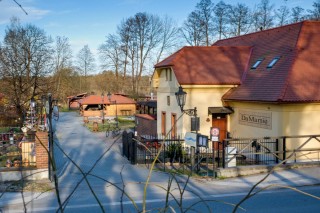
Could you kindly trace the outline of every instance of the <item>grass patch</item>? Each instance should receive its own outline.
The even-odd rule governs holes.
[[[21,132],[21,131],[20,127],[0,127],[0,133],[7,133],[12,130],[14,131],[12,132],[18,133],[16,132]]]
[[[17,192],[24,191],[41,192],[45,192],[53,190],[54,188],[53,184],[50,181],[46,180],[39,180],[37,181],[7,181],[0,184],[0,192]]]
[[[118,118],[119,122],[119,128],[123,130],[133,128],[135,127],[135,121],[130,120],[126,120],[125,118],[120,117]],[[108,130],[113,127],[115,127],[115,123],[110,123],[106,122],[104,123],[98,123],[98,132],[103,132]],[[91,131],[93,131],[93,123],[95,123],[91,121],[89,123],[83,124]]]
[[[219,180],[223,180],[228,179],[224,176],[219,176],[215,178]]]

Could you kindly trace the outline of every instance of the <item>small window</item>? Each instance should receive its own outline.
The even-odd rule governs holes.
[[[170,69],[166,69],[166,81],[172,81],[172,74]]]
[[[263,60],[264,59],[259,59],[252,65],[251,69],[255,69],[260,65]]]
[[[170,96],[167,96],[167,105],[170,106]]]
[[[162,112],[161,115],[161,131],[162,135],[166,135],[166,112]]]
[[[272,68],[277,62],[280,58],[281,57],[276,57],[274,58],[273,58],[271,62],[268,64],[267,68]]]

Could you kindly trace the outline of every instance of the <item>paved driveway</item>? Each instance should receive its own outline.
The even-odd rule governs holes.
[[[126,158],[122,157],[121,150],[121,138],[114,139],[106,138],[104,133],[92,133],[82,125],[82,118],[75,113],[62,113],[61,118],[57,124],[55,133],[57,142],[68,156],[67,158],[56,146],[55,151],[59,177],[60,189],[63,201],[68,200],[68,196],[73,193],[69,200],[68,204],[74,203],[75,205],[84,202],[97,204],[97,199],[109,204],[114,203],[119,203],[120,200],[126,201],[130,204],[128,197],[122,195],[124,191],[134,200],[139,203],[143,200],[144,187],[149,173],[148,169],[142,166],[131,165]],[[191,197],[197,195],[203,197],[214,194],[237,193],[242,193],[247,191],[258,181],[262,179],[265,175],[255,175],[257,176],[235,178],[226,180],[202,179],[193,179],[189,181],[184,197]],[[273,184],[294,185],[292,186],[314,184],[319,183],[320,171],[319,167],[300,170],[293,170],[276,172],[260,185],[261,187]],[[149,201],[154,200],[164,200],[166,196],[164,189],[168,184],[169,175],[162,172],[153,172],[147,192],[147,198]],[[172,193],[179,198],[179,192],[177,183],[174,181],[172,188]],[[179,185],[183,187],[186,181],[186,177],[176,176]],[[87,182],[82,179],[86,173]]]
[[[143,189],[149,173],[148,169],[141,166],[137,166],[131,165],[129,161],[121,155],[121,136],[114,139],[110,137],[106,138],[104,133],[93,133],[83,126],[82,118],[76,113],[61,113],[60,120],[56,125],[55,138],[56,145],[54,149],[55,157],[57,164],[57,173],[59,177],[59,189],[63,202],[68,200],[68,205],[77,204],[84,202],[97,203],[97,199],[104,202],[111,203],[115,203],[120,201],[122,196],[124,201],[129,201],[128,197],[123,196],[123,192],[127,193],[133,200],[140,202],[143,198]],[[164,199],[166,194],[164,190],[158,187],[159,186],[166,188],[169,176],[168,174],[161,172],[153,172],[151,178],[147,193],[148,198],[155,198]],[[178,180],[183,182],[186,178],[181,176]],[[83,179],[85,175],[87,180]]]

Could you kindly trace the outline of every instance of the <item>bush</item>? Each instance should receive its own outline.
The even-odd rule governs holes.
[[[171,143],[173,144],[169,144],[166,151],[166,158],[170,158],[170,162],[179,161],[183,158],[183,154],[184,154],[182,147],[183,146],[179,143]]]

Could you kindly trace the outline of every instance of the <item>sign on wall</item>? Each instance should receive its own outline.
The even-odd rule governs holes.
[[[251,111],[249,111],[251,110],[239,110],[239,124],[250,126],[267,129],[272,129],[272,113],[270,112]]]
[[[191,146],[196,147],[197,138],[197,134],[192,132],[187,132],[185,135],[185,139],[184,137],[185,141],[186,145],[187,145]]]
[[[211,141],[218,142],[219,140],[219,136],[220,132],[219,128],[217,128],[211,127],[210,131]]]
[[[200,134],[197,135],[198,145],[200,147],[208,147],[208,136]]]

